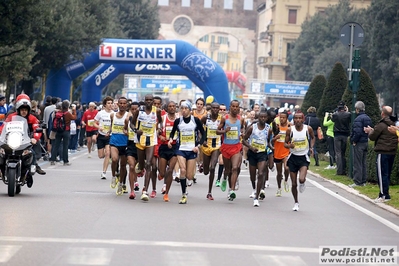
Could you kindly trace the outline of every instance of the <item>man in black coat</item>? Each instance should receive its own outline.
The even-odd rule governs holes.
[[[364,186],[366,182],[367,178],[367,161],[366,163],[368,144],[368,134],[364,130],[365,127],[372,126],[371,118],[365,113],[365,104],[361,101],[357,101],[355,104],[355,108],[357,115],[354,121],[352,126],[352,130],[350,138],[350,142],[353,147],[353,177],[354,183],[350,187],[360,186]]]

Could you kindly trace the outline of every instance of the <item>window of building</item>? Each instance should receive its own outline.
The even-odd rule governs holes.
[[[204,8],[212,8],[212,0],[204,0]]]
[[[244,0],[244,10],[253,10],[253,0]]]
[[[213,34],[211,37],[211,43],[215,43],[215,36]]]
[[[288,23],[291,24],[296,24],[297,22],[297,10],[295,9],[289,9]]]
[[[169,0],[158,0],[158,5],[161,6],[169,6]]]
[[[209,42],[209,35],[207,35],[203,36],[201,39],[200,37],[200,42]]]
[[[233,0],[224,0],[224,9],[233,9]]]
[[[182,7],[190,7],[190,0],[182,0]]]
[[[291,43],[287,43],[286,57],[288,58],[290,51],[293,47],[293,44]]]

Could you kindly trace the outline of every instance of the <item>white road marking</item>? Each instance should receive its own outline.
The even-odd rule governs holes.
[[[55,238],[33,237],[0,236],[0,241],[11,242],[28,242],[57,243],[80,244],[107,244],[112,245],[135,246],[147,246],[170,247],[195,248],[213,249],[236,250],[265,251],[297,252],[300,253],[320,253],[318,248],[293,247],[279,246],[248,245],[213,243],[180,242],[162,241],[141,241],[131,240],[109,239],[89,239],[67,238]]]
[[[298,256],[294,256],[274,255],[269,255],[253,254],[253,256],[259,265],[265,265],[284,266],[289,265],[302,266],[306,266],[307,264]]]
[[[94,248],[79,247],[75,248],[68,248],[66,254],[61,258],[62,262],[65,262],[72,265],[109,265],[113,254],[114,250],[113,248]]]
[[[364,208],[336,193],[331,190],[308,178],[307,177],[307,181],[308,181],[313,185],[318,188],[330,195],[334,197],[352,207],[372,218],[383,224],[398,233],[399,233],[399,226],[398,226],[391,222],[372,212]]]
[[[18,251],[22,246],[16,245],[0,245],[0,263],[7,263]]]
[[[211,265],[207,257],[206,253],[202,252],[179,251],[166,251],[162,254],[164,258],[163,263],[166,263],[166,265],[175,266],[183,266],[187,265],[198,266],[206,266]]]

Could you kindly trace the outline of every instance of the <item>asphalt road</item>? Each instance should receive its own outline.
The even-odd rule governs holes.
[[[55,165],[41,161],[42,167],[48,174],[44,176],[35,175],[33,188],[23,187],[21,194],[11,198],[6,195],[6,185],[0,183],[0,265],[254,265],[318,265],[319,246],[397,246],[399,242],[399,220],[397,216],[324,180],[309,174],[306,191],[299,195],[300,212],[291,211],[294,203],[291,193],[283,192],[282,197],[275,197],[276,188],[275,173],[271,173],[270,187],[266,189],[266,198],[257,209],[252,206],[251,192],[248,171],[243,168],[240,177],[240,188],[233,202],[227,200],[227,194],[214,186],[214,201],[206,200],[208,178],[198,173],[198,183],[189,188],[188,205],[178,205],[181,193],[180,184],[172,184],[169,203],[163,202],[160,192],[162,181],[158,181],[158,196],[148,202],[129,200],[128,193],[118,197],[110,186],[110,173],[107,180],[100,179],[102,161],[97,158],[88,158],[85,150],[70,156],[71,166]],[[141,187],[144,179],[139,179]]]

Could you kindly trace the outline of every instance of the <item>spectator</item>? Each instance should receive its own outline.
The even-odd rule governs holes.
[[[327,143],[329,155],[329,160],[330,164],[324,169],[335,169],[336,167],[336,162],[335,157],[334,138],[334,133],[333,131],[334,127],[334,123],[331,119],[332,117],[332,113],[326,112],[324,118],[323,122],[323,126],[327,127],[326,136]]]
[[[316,115],[316,108],[312,106],[308,108],[306,117],[305,118],[304,124],[310,126],[316,134],[318,129],[321,125],[319,118]],[[316,144],[318,140],[317,136],[315,139],[316,139],[315,145],[313,147],[313,154],[315,161],[315,166],[319,166],[319,159],[318,154],[316,148]]]
[[[367,159],[368,141],[368,134],[363,129],[372,125],[370,117],[365,113],[365,104],[361,101],[355,102],[355,108],[357,115],[353,123],[352,128],[352,132],[350,138],[350,142],[353,146],[353,177],[354,183],[349,187],[361,186],[365,186],[367,179],[367,164],[366,157]]]
[[[334,123],[334,143],[336,159],[337,169],[336,175],[346,175],[346,159],[345,155],[348,138],[350,135],[350,129],[351,115],[344,101],[340,101],[338,104],[338,108],[336,112],[334,112],[331,119]]]
[[[2,126],[4,121],[5,121],[5,119],[9,109],[7,106],[6,101],[6,97],[4,95],[0,95],[0,126]]]
[[[364,131],[367,133],[370,140],[375,141],[374,151],[376,152],[377,156],[376,162],[377,172],[377,180],[379,185],[380,191],[378,196],[375,201],[376,203],[380,203],[388,201],[391,199],[389,192],[390,177],[396,153],[398,142],[397,136],[389,132],[388,128],[396,124],[389,118],[392,114],[392,109],[389,105],[382,108],[381,116],[381,120],[375,125],[374,129],[369,126],[364,128]]]
[[[71,164],[68,159],[68,148],[70,137],[70,130],[71,120],[75,120],[76,118],[76,105],[74,108],[72,105],[72,113],[69,112],[69,109],[70,103],[68,100],[64,100],[62,103],[60,112],[64,113],[65,127],[66,125],[65,130],[60,132],[56,132],[55,138],[55,142],[52,148],[52,152],[50,162],[51,160],[51,165],[55,165],[56,156],[56,152],[59,148],[61,144],[61,140],[63,144],[62,158],[64,162],[64,166],[67,165],[71,165]]]

